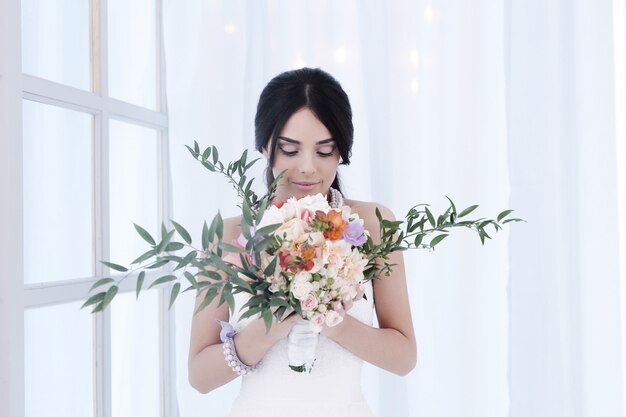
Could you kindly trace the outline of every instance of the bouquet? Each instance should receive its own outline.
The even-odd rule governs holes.
[[[219,306],[227,302],[232,314],[235,307],[233,294],[242,293],[249,294],[249,299],[241,308],[241,319],[253,316],[262,317],[268,330],[275,316],[279,321],[291,308],[302,318],[289,335],[289,366],[297,372],[310,371],[314,361],[318,334],[324,325],[334,327],[343,320],[343,299],[359,299],[363,293],[363,284],[367,281],[389,275],[393,268],[388,258],[392,252],[418,248],[431,250],[449,235],[450,229],[461,227],[477,231],[482,244],[490,237],[485,229],[491,225],[497,232],[505,223],[523,221],[518,218],[506,218],[514,210],[504,210],[495,219],[462,220],[479,206],[473,205],[459,212],[451,199],[449,208],[436,218],[427,204],[419,204],[409,210],[404,221],[383,219],[379,210],[375,213],[379,222],[380,242],[373,241],[358,215],[335,198],[332,205],[320,194],[280,201],[274,197],[280,174],[270,186],[267,194],[259,198],[251,189],[253,179],[248,180],[246,172],[258,159],[248,162],[246,150],[239,158],[225,166],[219,159],[218,149],[210,146],[201,152],[198,143],[194,141],[194,148],[186,146],[194,158],[210,171],[222,174],[232,183],[241,199],[241,235],[233,242],[223,242],[223,221],[219,212],[209,225],[203,224],[201,248],[194,247],[190,234],[183,226],[171,219],[172,230],[162,224],[160,242],[156,241],[148,231],[135,223],[135,229],[151,248],[131,263],[132,268],[106,261],[101,262],[113,270],[126,273],[120,278],[106,277],[96,281],[90,289],[99,291],[87,299],[82,307],[93,306],[93,312],[103,311],[116,295],[121,281],[131,276],[136,277],[136,296],[143,290],[147,271],[167,268],[164,274],[155,278],[148,288],[160,285],[170,285],[170,308],[179,294],[183,280],[189,285],[182,291],[194,290],[202,300],[198,310],[208,306],[220,292]],[[180,239],[174,241],[175,233]]]

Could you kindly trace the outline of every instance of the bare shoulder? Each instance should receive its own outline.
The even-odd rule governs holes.
[[[377,222],[376,213],[376,208],[380,211],[382,218],[390,220],[395,220],[395,216],[393,212],[387,207],[381,204],[376,202],[362,201],[357,200],[345,199],[344,204],[348,205],[354,213],[358,214],[360,218],[364,219],[365,222],[373,221]]]

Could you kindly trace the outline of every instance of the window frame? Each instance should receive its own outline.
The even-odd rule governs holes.
[[[22,73],[21,26],[21,2],[17,0],[0,1],[0,14],[8,24],[0,26],[0,122],[0,135],[4,143],[0,144],[0,170],[2,177],[11,181],[0,180],[0,191],[7,197],[10,204],[3,203],[0,209],[0,226],[5,232],[0,240],[0,260],[3,264],[3,277],[0,281],[0,320],[3,336],[0,353],[0,415],[23,416],[25,411],[24,382],[24,313],[27,309],[85,300],[92,284],[107,273],[106,267],[97,261],[109,258],[109,121],[114,119],[154,129],[157,133],[158,173],[158,222],[171,218],[172,209],[169,170],[168,116],[165,95],[165,70],[163,49],[162,0],[155,0],[156,33],[157,109],[153,110],[108,97],[108,0],[90,0],[90,22],[91,92]],[[44,283],[24,284],[23,215],[23,149],[22,104],[24,100],[36,102],[90,114],[93,118],[92,130],[92,216],[94,263],[93,276]],[[176,399],[174,310],[169,309],[169,288],[150,291],[159,291],[160,411],[161,416],[178,416]],[[103,312],[93,315],[92,338],[94,346],[93,370],[94,380],[94,417],[111,417],[111,330],[110,309]],[[127,279],[120,285],[119,292],[135,291],[134,279]],[[149,272],[146,278],[159,276],[163,269]],[[12,294],[5,298],[1,294]]]

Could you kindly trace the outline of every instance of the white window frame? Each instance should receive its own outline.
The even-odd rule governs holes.
[[[93,216],[95,260],[109,259],[109,155],[109,120],[116,119],[148,127],[158,132],[158,207],[159,222],[171,217],[171,193],[169,187],[169,171],[168,118],[165,102],[165,77],[162,22],[162,0],[156,0],[157,84],[157,111],[108,97],[107,0],[90,0],[92,92],[83,90],[22,73],[21,62],[21,0],[0,0],[0,139],[0,192],[3,197],[0,206],[0,258],[2,274],[0,289],[0,415],[10,417],[24,417],[24,309],[83,300],[87,298],[89,287],[106,272],[103,265],[96,261],[94,276],[47,283],[24,284],[23,221],[23,194],[22,101],[28,100],[91,114],[93,118]],[[159,290],[159,327],[161,416],[178,417],[178,412],[175,392],[174,310],[168,310],[169,294],[168,290]],[[111,336],[110,309],[93,316],[94,369],[94,416],[99,417],[111,417]],[[134,282],[126,279],[120,287],[120,292],[134,291]],[[162,271],[153,271],[155,277]]]
[[[616,146],[618,197],[618,212],[623,214],[626,210],[626,116],[626,60],[626,0],[613,0],[614,59],[615,91]],[[622,216],[618,216],[619,238],[620,299],[621,319],[622,327],[621,331],[622,341],[626,341],[626,220]],[[626,344],[622,342],[622,376],[626,382]],[[626,383],[622,383],[623,410],[626,416]]]

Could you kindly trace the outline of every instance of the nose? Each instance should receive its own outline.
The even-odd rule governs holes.
[[[304,175],[311,175],[315,174],[316,170],[315,164],[314,155],[306,154],[301,159],[299,168],[299,172]]]

